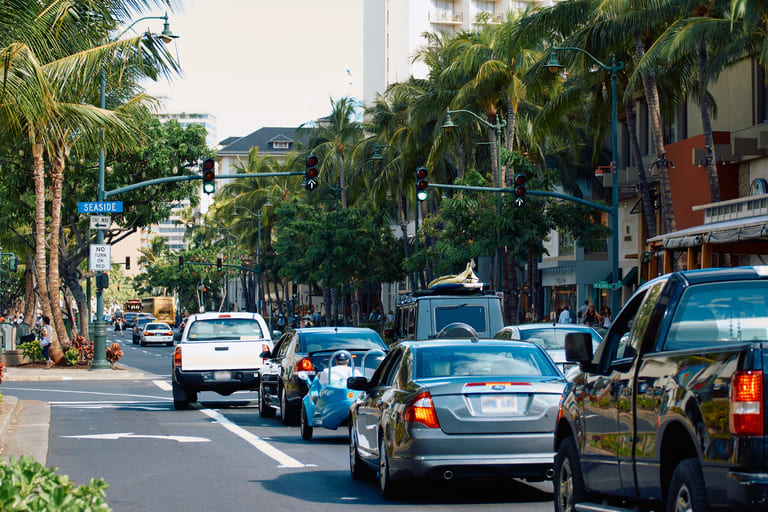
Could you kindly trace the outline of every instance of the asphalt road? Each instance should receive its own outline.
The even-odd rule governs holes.
[[[3,392],[24,399],[47,400],[53,405],[48,463],[80,483],[99,475],[110,485],[107,498],[115,511],[182,510],[196,511],[227,510],[334,511],[343,510],[511,510],[552,511],[551,483],[529,485],[523,482],[476,481],[414,484],[402,501],[387,502],[380,497],[374,482],[355,482],[348,475],[347,429],[336,432],[316,429],[312,442],[301,441],[297,427],[284,427],[279,420],[259,417],[255,393],[237,393],[229,397],[201,392],[198,410],[173,411],[169,380],[172,348],[132,346],[130,333],[110,334],[107,341],[122,343],[124,351],[123,363],[157,375],[147,380],[125,381],[79,381],[11,382],[3,385]]]

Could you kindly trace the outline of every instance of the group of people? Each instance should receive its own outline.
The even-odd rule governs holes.
[[[603,328],[607,329],[612,324],[612,313],[609,307],[603,306],[602,310],[598,313],[595,304],[589,302],[589,300],[585,300],[584,304],[580,306],[576,315],[571,312],[567,304],[563,308],[557,318],[558,323],[577,323],[589,326],[595,328]]]

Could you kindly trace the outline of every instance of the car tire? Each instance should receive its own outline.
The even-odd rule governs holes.
[[[370,478],[372,475],[371,469],[367,466],[360,456],[357,448],[357,444],[354,426],[350,420],[349,427],[349,451],[350,473],[353,480],[364,480]]]
[[[313,427],[310,425],[306,409],[302,403],[300,415],[300,433],[302,439],[307,441],[312,439],[313,431]]]
[[[296,423],[295,418],[295,413],[291,407],[288,402],[287,394],[283,386],[280,391],[280,416],[283,424],[288,425],[293,425]]]
[[[139,343],[141,347],[146,347],[146,341],[145,343],[142,339],[142,341],[139,342],[141,343]]]
[[[259,413],[261,417],[274,417],[276,412],[275,408],[271,406],[267,403],[264,387],[261,383],[259,389]]]
[[[174,382],[172,382],[172,391],[175,410],[184,410],[189,408],[190,403],[197,401],[197,392],[188,390],[178,385]]]
[[[379,464],[378,481],[380,494],[384,499],[389,500],[399,497],[401,489],[399,484],[392,479],[389,459],[386,448],[386,443],[383,433],[380,435],[379,446]]]
[[[554,465],[554,494],[555,512],[574,512],[576,503],[584,501],[586,495],[586,491],[577,450],[573,438],[568,437],[562,441],[555,456]]]
[[[708,506],[706,489],[700,464],[696,458],[689,458],[681,461],[676,467],[671,479],[667,499],[667,511],[672,512],[707,512]]]

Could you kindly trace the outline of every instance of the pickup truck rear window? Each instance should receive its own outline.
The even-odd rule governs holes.
[[[246,318],[217,318],[215,319],[199,320],[194,322],[190,325],[187,337],[187,341],[212,341],[217,340],[240,341],[249,341],[260,340],[264,338],[262,330],[257,320]]]
[[[476,332],[481,333],[487,331],[485,307],[481,305],[476,305],[460,304],[462,305],[440,306],[434,307],[435,323],[435,332],[439,333],[443,328],[452,323],[457,322],[465,323],[475,329]]]
[[[751,341],[768,341],[768,281],[741,281],[734,282],[701,284],[689,287],[685,292],[676,311],[664,346],[666,350],[686,349],[715,344]]]

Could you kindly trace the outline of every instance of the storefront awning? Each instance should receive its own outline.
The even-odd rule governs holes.
[[[723,244],[742,241],[768,240],[768,215],[756,216],[758,217],[736,219],[697,226],[662,235],[649,239],[647,243],[662,243],[664,249],[682,249],[701,246],[703,242],[714,244]]]

